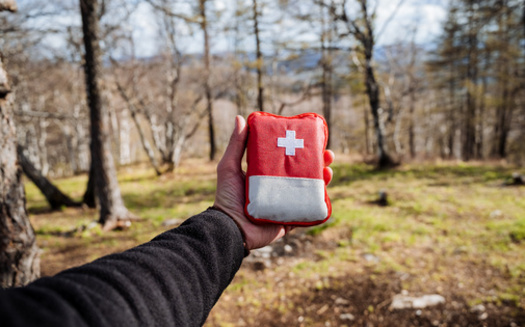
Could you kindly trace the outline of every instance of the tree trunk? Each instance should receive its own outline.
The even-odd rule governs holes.
[[[476,100],[475,93],[477,82],[478,57],[477,48],[478,40],[474,17],[474,10],[471,2],[468,9],[469,13],[468,33],[467,44],[468,48],[467,56],[466,79],[467,81],[466,110],[464,118],[463,155],[463,159],[468,161],[475,157],[476,135],[475,121],[476,107]]]
[[[253,11],[254,33],[256,44],[256,60],[257,82],[258,95],[257,98],[257,106],[259,111],[264,111],[264,89],[262,81],[263,58],[260,44],[259,21],[259,17],[257,0],[252,0],[253,4],[252,7]]]
[[[380,122],[379,109],[379,87],[377,83],[371,61],[372,61],[373,41],[370,40],[364,44],[368,44],[365,49],[365,78],[366,90],[369,100],[370,107],[373,119],[374,130],[376,135],[377,147],[377,154],[378,158],[377,165],[379,169],[387,168],[394,163],[386,151],[386,148],[384,138],[384,132]]]
[[[108,138],[108,115],[106,106],[102,102],[100,81],[101,67],[101,52],[98,38],[99,30],[98,14],[99,10],[98,0],[80,0],[84,43],[85,49],[85,68],[87,99],[90,110],[91,136],[91,156],[95,190],[100,206],[100,216],[99,221],[105,230],[110,230],[118,227],[120,221],[127,221],[133,217],[124,205],[117,179],[115,166],[111,152],[111,148]]]
[[[210,50],[209,41],[207,20],[206,15],[206,0],[200,0],[199,6],[201,18],[201,27],[203,32],[204,38],[204,63],[205,67],[204,76],[204,85],[205,95],[207,103],[208,125],[210,148],[210,152],[209,156],[210,160],[215,160],[216,150],[215,134],[213,120],[213,101],[210,83]]]
[[[324,9],[321,5],[322,29],[320,42],[321,40],[322,56],[321,60],[322,74],[322,78],[321,85],[322,91],[323,113],[325,119],[328,127],[329,132],[331,129],[331,123],[332,101],[333,94],[332,83],[332,71],[333,73],[332,59],[330,55],[330,51],[327,46],[327,43],[330,47],[330,37],[329,32],[330,28],[325,26],[329,25],[325,22]],[[329,137],[327,141],[327,148],[330,148],[331,144],[331,138]]]
[[[482,75],[482,85],[480,97],[480,102],[478,112],[477,140],[476,147],[476,154],[478,159],[484,159],[484,132],[485,124],[484,126],[485,118],[486,99],[487,85],[487,74],[486,72],[490,71],[490,67],[491,63],[490,58],[490,52],[488,51],[484,54],[486,55],[484,67]]]
[[[380,169],[388,168],[394,164],[393,160],[387,153],[385,144],[383,127],[380,120],[379,109],[379,86],[377,82],[372,64],[373,53],[375,44],[372,18],[368,12],[368,2],[365,0],[359,0],[364,28],[360,29],[356,23],[351,21],[346,14],[346,10],[343,5],[343,10],[344,14],[341,19],[346,22],[350,32],[361,44],[365,59],[365,65],[364,69],[366,90],[373,119],[374,130],[376,135],[377,147],[377,168]]]
[[[450,75],[451,75],[449,83],[448,88],[449,97],[450,101],[447,114],[448,122],[448,137],[447,142],[449,151],[448,158],[451,159],[454,157],[455,148],[454,146],[455,142],[456,126],[456,119],[455,110],[456,112],[455,103],[455,92],[456,90],[454,82],[454,76],[455,68],[453,62],[450,65]]]
[[[25,192],[21,178],[22,172],[17,162],[16,137],[14,122],[8,97],[10,90],[6,73],[3,67],[3,60],[0,53],[0,177],[0,287],[11,287],[25,285],[39,277],[40,273],[39,250],[36,244],[34,231],[28,218],[25,203]],[[0,11],[5,9],[5,2],[0,0]]]
[[[365,139],[365,151],[366,155],[369,155],[370,153],[370,148],[369,129],[369,122],[368,111],[365,105],[363,115],[364,119],[364,123]]]
[[[82,202],[88,206],[90,208],[96,208],[95,191],[95,179],[94,174],[93,161],[90,166],[87,185],[86,190],[83,196],[83,200]]]
[[[509,54],[510,49],[508,48],[510,43],[509,34],[509,21],[508,12],[504,15],[500,15],[498,22],[501,42],[499,50],[498,66],[499,92],[499,100],[496,109],[496,118],[494,132],[495,132],[492,153],[493,157],[505,158],[507,155],[507,146],[508,136],[510,132],[513,108],[511,101],[512,97],[509,84],[512,79],[511,67],[509,64],[510,59]],[[501,7],[505,7],[508,5],[504,2]]]
[[[328,62],[323,64],[323,72],[322,91],[323,111],[323,115],[326,121],[329,130],[331,130],[331,123],[332,101],[332,87],[331,82],[332,76],[331,63]],[[331,148],[331,138],[329,137],[327,141],[327,148]],[[322,60],[330,61],[329,57]]]
[[[415,91],[411,88],[410,95],[409,116],[408,137],[409,135],[409,147],[410,155],[412,159],[415,158],[416,154],[415,147],[415,129],[414,124],[415,116],[414,118],[415,108]]]
[[[53,210],[59,210],[62,206],[71,207],[80,207],[81,203],[74,201],[62,192],[54,185],[38,170],[34,166],[24,154],[22,146],[17,146],[18,159],[22,167],[24,173],[37,187],[43,194]]]

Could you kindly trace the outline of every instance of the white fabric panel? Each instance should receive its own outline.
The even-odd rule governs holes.
[[[247,211],[252,217],[259,218],[268,219],[281,222],[307,222],[323,220],[328,214],[328,209],[325,202],[324,180],[319,179],[301,178],[270,176],[249,176],[249,203],[247,207]]]

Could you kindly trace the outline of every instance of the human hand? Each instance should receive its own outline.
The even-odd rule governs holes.
[[[217,185],[216,196],[214,206],[227,214],[236,222],[244,236],[245,246],[248,250],[260,248],[265,246],[279,239],[288,233],[294,227],[272,224],[254,224],[246,217],[244,212],[245,200],[245,173],[241,167],[242,158],[244,154],[248,132],[246,122],[242,116],[237,116],[235,120],[235,126],[226,150],[222,158],[217,167]],[[328,166],[334,161],[334,153],[330,150],[326,150],[324,154],[325,167],[323,171],[324,180],[327,185],[331,181],[333,174],[332,169]]]

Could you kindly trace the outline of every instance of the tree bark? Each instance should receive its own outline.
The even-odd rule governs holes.
[[[16,133],[8,94],[10,90],[6,73],[3,67],[3,60],[0,53],[0,87],[2,91],[0,95],[0,287],[10,287],[26,285],[40,276],[40,263],[39,259],[40,251],[36,245],[34,231],[28,218],[25,204],[26,200],[23,184],[21,179],[22,171],[17,162],[16,139]],[[0,4],[0,11],[5,10],[3,0]]]
[[[95,193],[99,201],[100,209],[99,223],[103,225],[103,230],[110,230],[119,226],[119,222],[134,218],[124,205],[117,179],[115,167],[108,138],[108,116],[107,107],[102,101],[100,81],[101,77],[101,53],[98,36],[99,32],[99,23],[98,19],[99,5],[98,0],[80,0],[84,43],[85,49],[85,71],[87,100],[90,108],[91,142],[90,146]]]
[[[62,192],[54,185],[38,170],[34,166],[24,154],[22,146],[18,146],[17,149],[19,163],[21,164],[24,173],[39,189],[43,194],[53,210],[57,210],[64,206],[69,207],[80,207],[82,203],[74,201]]]
[[[201,17],[201,28],[203,32],[204,38],[204,70],[204,87],[205,95],[207,103],[208,125],[209,138],[210,146],[210,152],[209,157],[211,161],[215,159],[216,151],[215,133],[213,119],[213,101],[210,83],[210,51],[208,31],[208,26],[206,12],[206,0],[200,0],[199,4],[199,8]]]

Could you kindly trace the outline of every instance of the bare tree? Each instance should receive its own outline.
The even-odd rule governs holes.
[[[244,63],[248,61],[248,57],[246,51],[242,50],[241,41],[243,39],[244,33],[243,33],[247,28],[246,22],[249,20],[245,19],[249,12],[249,8],[245,5],[243,0],[236,0],[234,14],[231,20],[233,25],[228,29],[233,32],[232,35],[234,45],[234,49],[231,60],[232,62],[231,66],[233,70],[233,79],[234,101],[237,108],[237,113],[243,116],[247,114],[248,99],[248,95],[250,87],[250,74],[248,65]]]
[[[320,6],[321,14],[321,31],[320,35],[321,51],[321,58],[320,63],[322,70],[321,88],[322,90],[323,114],[328,126],[328,129],[331,130],[332,103],[333,93],[333,60],[332,56],[333,26],[333,22],[330,15],[326,15],[324,6]],[[329,137],[327,141],[327,148],[330,148],[331,144],[331,138]]]
[[[126,223],[134,217],[124,205],[117,179],[115,167],[108,138],[108,114],[106,105],[102,102],[101,89],[101,52],[99,42],[99,15],[100,10],[98,0],[80,0],[80,4],[85,52],[85,68],[87,100],[90,108],[91,136],[91,157],[92,163],[90,173],[93,178],[95,193],[99,201],[100,209],[99,221],[105,230],[109,230],[119,227],[122,223]]]
[[[180,23],[189,23],[188,18],[182,18],[170,11],[170,1],[158,1],[152,4],[158,19],[159,35],[164,41],[158,52],[157,56],[147,62],[137,58],[135,54],[135,43],[131,35],[124,36],[124,40],[129,46],[129,59],[121,60],[112,59],[114,70],[114,78],[118,93],[128,108],[137,130],[144,150],[158,175],[173,171],[179,164],[188,140],[197,132],[200,125],[208,113],[207,108],[201,109],[204,96],[201,94],[202,82],[201,74],[186,74],[190,70],[202,71],[197,67],[182,67],[187,61],[179,46]],[[151,132],[149,138],[146,134],[147,129]],[[160,165],[156,162],[160,155]],[[219,91],[215,96],[221,95]],[[215,88],[210,85],[210,89]]]
[[[35,241],[35,234],[27,215],[25,204],[25,193],[21,177],[22,171],[17,162],[16,135],[9,96],[10,90],[7,74],[4,68],[3,57],[0,53],[0,287],[22,286],[39,277],[40,271],[39,250]],[[0,0],[0,10],[16,11],[16,2],[8,0]]]
[[[210,56],[209,33],[208,29],[209,27],[207,18],[206,7],[208,0],[199,0],[200,27],[203,33],[204,45],[204,52],[203,56],[204,66],[204,77],[203,84],[206,101],[206,105],[208,116],[208,129],[210,148],[209,156],[210,160],[214,160],[216,153],[216,147],[215,132],[213,118],[213,103],[212,92],[210,82]]]
[[[387,168],[393,164],[393,160],[387,152],[385,138],[384,128],[381,122],[380,111],[379,85],[377,81],[375,70],[373,64],[373,59],[375,43],[374,26],[372,21],[375,13],[370,11],[369,5],[367,0],[357,0],[359,7],[359,17],[352,17],[348,14],[347,1],[343,0],[340,4],[334,4],[333,2],[328,5],[333,19],[342,23],[345,30],[340,35],[341,37],[352,36],[357,40],[364,55],[364,75],[366,90],[373,119],[373,125],[375,130],[377,151],[378,163],[377,161],[378,168]]]
[[[260,15],[257,0],[252,0],[253,24],[253,30],[255,39],[256,47],[256,61],[257,83],[257,107],[259,111],[264,111],[264,88],[262,80],[263,62],[263,58],[261,48],[261,44],[259,26],[259,19]]]
[[[421,72],[421,63],[417,60],[421,57],[422,49],[418,47],[414,40],[416,28],[413,28],[410,42],[404,42],[392,45],[386,48],[387,67],[388,75],[385,79],[387,82],[383,84],[385,99],[389,108],[389,118],[395,123],[393,137],[396,153],[400,154],[404,154],[401,137],[403,130],[407,132],[407,140],[410,157],[413,158],[416,156],[415,134],[416,112],[416,103],[419,95],[424,87],[424,83]]]

